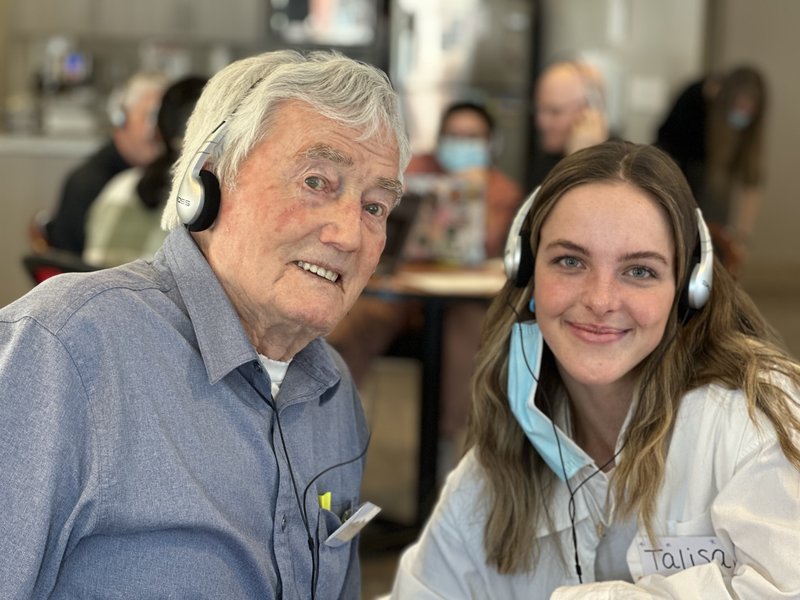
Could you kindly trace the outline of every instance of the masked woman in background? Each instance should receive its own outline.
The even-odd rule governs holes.
[[[522,198],[521,187],[491,163],[498,138],[493,118],[484,106],[471,102],[457,102],[448,106],[442,114],[436,148],[433,153],[413,156],[405,174],[408,181],[419,175],[449,175],[475,184],[483,190],[485,225],[481,253],[489,258],[500,256],[509,227]],[[485,302],[450,302],[443,317],[442,334],[441,415],[439,422],[439,472],[442,477],[457,461],[469,406],[469,380],[474,368],[474,360],[486,307]],[[394,301],[363,295],[327,339],[342,355],[349,367],[357,384],[362,385],[373,358],[384,353],[399,336],[418,330],[422,312],[421,306],[413,300]]]
[[[709,226],[719,258],[735,277],[740,274],[760,206],[763,171],[762,141],[767,98],[766,84],[762,75],[754,67],[736,67],[723,76],[709,76],[690,85],[680,94],[665,120],[658,130],[656,144],[674,158],[685,175]]]
[[[507,282],[489,308],[477,361],[469,430],[470,450],[449,477],[438,504],[419,541],[403,554],[393,592],[395,598],[652,598],[699,599],[800,597],[796,552],[800,544],[800,371],[751,301],[713,255],[707,230],[685,180],[669,156],[652,146],[610,141],[563,158],[515,219],[507,246]]]

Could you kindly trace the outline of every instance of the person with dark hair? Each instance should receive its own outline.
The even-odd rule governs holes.
[[[447,174],[475,182],[483,192],[485,222],[482,254],[488,257],[500,257],[509,226],[523,195],[520,187],[492,163],[492,148],[497,136],[493,118],[484,106],[473,102],[459,101],[450,105],[444,110],[440,124],[436,148],[432,154],[413,155],[405,174],[409,181],[418,174]],[[459,439],[465,427],[469,400],[468,381],[473,368],[480,330],[486,307],[483,302],[451,302],[444,315],[441,387],[441,400],[439,473],[443,475],[454,465],[459,451]],[[340,352],[350,368],[357,384],[363,383],[372,360],[385,352],[399,335],[414,329],[420,321],[421,307],[415,301],[392,301],[370,296],[362,296],[339,325],[328,337],[328,341]]]
[[[509,235],[505,286],[494,299],[486,319],[473,381],[468,452],[448,479],[438,503],[419,540],[403,553],[393,590],[395,599],[576,598],[771,598],[800,596],[800,573],[795,562],[800,538],[800,367],[747,296],[713,254],[708,231],[686,181],[672,159],[657,147],[612,141],[582,149],[563,159],[522,207]]]
[[[139,258],[151,258],[161,245],[167,233],[160,226],[161,212],[167,199],[171,181],[171,169],[180,151],[187,120],[208,79],[190,75],[181,79],[169,86],[163,95],[157,117],[157,129],[164,146],[163,152],[146,167],[127,170],[117,175],[106,185],[89,211],[86,228],[86,243],[83,255],[84,262],[95,267],[109,267],[123,264]]]
[[[689,85],[680,94],[658,130],[655,143],[676,161],[686,177],[698,203],[705,215],[720,259],[734,276],[739,274],[746,258],[746,249],[753,231],[760,204],[764,177],[762,140],[767,103],[767,85],[761,73],[753,67],[739,66],[721,75],[710,75]]]
[[[155,114],[168,81],[164,73],[149,71],[139,71],[129,78],[124,85],[112,91],[109,98],[109,117],[112,128],[110,140],[71,172],[64,181],[53,217],[42,228],[34,227],[35,234],[34,245],[50,247],[80,256],[84,250],[86,218],[90,207],[106,184],[117,174],[132,167],[142,167],[152,162],[162,151],[162,142],[156,131]]]

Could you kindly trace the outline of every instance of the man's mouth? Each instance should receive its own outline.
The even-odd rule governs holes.
[[[337,282],[340,277],[338,273],[327,269],[321,266],[303,261],[296,261],[296,264],[302,269],[308,272],[312,273],[333,283]]]

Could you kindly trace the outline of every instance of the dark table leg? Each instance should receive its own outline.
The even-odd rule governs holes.
[[[437,471],[439,430],[439,411],[441,384],[441,369],[442,325],[445,300],[438,298],[428,298],[424,303],[424,324],[421,353],[422,365],[418,467],[417,510],[417,524],[422,527],[432,511],[437,497]]]
[[[416,514],[413,523],[409,524],[398,523],[379,516],[365,531],[361,541],[361,550],[369,552],[407,546],[415,540],[433,510],[438,494],[437,473],[439,430],[439,404],[441,384],[441,342],[443,315],[447,302],[444,298],[426,297],[423,302],[424,320],[421,343],[416,353],[422,363],[420,398],[420,412],[417,466]]]

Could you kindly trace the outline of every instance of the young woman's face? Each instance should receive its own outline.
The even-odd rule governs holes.
[[[545,340],[555,357],[565,383],[592,387],[632,384],[634,368],[660,344],[676,291],[674,276],[674,243],[665,213],[650,197],[637,187],[626,183],[597,182],[578,186],[564,194],[543,223],[535,263],[535,307],[536,317]]]

